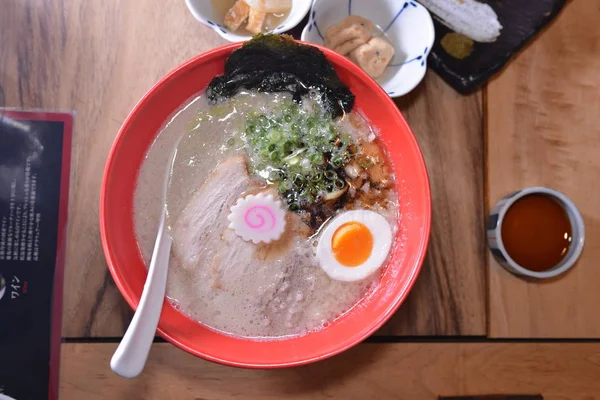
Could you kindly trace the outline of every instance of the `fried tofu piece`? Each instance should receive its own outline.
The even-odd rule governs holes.
[[[325,33],[325,46],[334,50],[347,42],[353,41],[356,43],[365,44],[372,37],[374,29],[373,23],[367,19],[356,15],[352,15],[345,18],[339,23],[331,26]]]
[[[249,12],[248,25],[247,23],[246,29],[250,32],[254,34],[261,33],[267,14],[268,13],[251,8]]]
[[[364,38],[357,38],[350,40],[343,43],[337,47],[333,48],[334,51],[344,56],[348,56],[351,52],[361,45],[365,44],[367,42],[362,39]]]
[[[229,9],[225,16],[224,20],[224,24],[233,32],[237,31],[240,27],[248,18],[250,12],[250,8],[244,0],[238,0],[231,9]]]
[[[367,43],[360,46],[351,52],[350,59],[358,65],[373,78],[378,78],[383,74],[387,66],[395,54],[395,50],[391,44],[385,40],[379,37],[373,37]]]

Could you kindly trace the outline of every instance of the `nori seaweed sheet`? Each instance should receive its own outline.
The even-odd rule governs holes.
[[[208,100],[215,104],[220,98],[228,98],[234,96],[240,89],[255,90],[263,92],[288,92],[292,93],[294,100],[298,101],[312,89],[317,89],[322,97],[323,104],[329,114],[333,117],[341,116],[345,112],[350,112],[354,103],[354,96],[347,86],[340,80],[333,67],[322,52],[314,47],[297,43],[290,36],[269,34],[256,36],[251,40],[233,52],[226,61],[224,75],[215,77],[210,83],[207,90]]]

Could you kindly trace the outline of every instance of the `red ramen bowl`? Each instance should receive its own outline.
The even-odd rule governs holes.
[[[340,77],[356,96],[355,106],[378,131],[390,157],[396,178],[401,216],[395,243],[379,284],[355,307],[320,331],[294,338],[276,341],[254,341],[224,335],[208,328],[176,311],[168,302],[164,303],[157,332],[168,341],[190,353],[208,360],[239,367],[267,368],[296,366],[321,360],[341,352],[358,343],[378,329],[395,311],[406,298],[418,275],[425,255],[430,230],[431,210],[429,183],[425,164],[417,143],[410,129],[395,104],[376,82],[349,60],[325,48],[320,48],[334,66]],[[157,83],[138,103],[123,124],[113,145],[106,166],[101,190],[100,219],[102,243],[110,271],[120,291],[132,308],[136,309],[142,293],[147,271],[136,241],[133,217],[133,198],[138,173],[145,155],[166,119],[188,99],[204,89],[213,77],[223,73],[225,60],[241,44],[237,43],[219,48],[200,55],[178,67]]]

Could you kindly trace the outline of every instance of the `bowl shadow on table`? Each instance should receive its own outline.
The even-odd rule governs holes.
[[[266,372],[273,378],[272,387],[274,390],[283,391],[293,387],[295,393],[302,392],[309,393],[317,391],[324,393],[328,389],[332,389],[338,387],[346,382],[353,381],[353,378],[361,375],[363,370],[366,369],[380,358],[380,353],[385,350],[384,346],[372,344],[373,345],[359,345],[329,359],[312,364],[292,369]],[[312,382],[312,385],[306,385],[306,382]]]
[[[400,110],[405,110],[411,108],[419,97],[425,95],[423,94],[426,89],[426,83],[424,82],[419,83],[414,89],[405,95],[393,99],[394,103],[397,105]]]
[[[200,360],[192,356],[186,357],[184,363],[182,357],[167,357],[173,352],[151,352],[150,359],[145,371],[141,377],[145,375],[146,379],[137,380],[136,389],[137,393],[153,379],[152,375],[161,375],[166,374],[178,377],[178,381],[183,382],[201,381],[201,386],[208,392],[217,392],[223,389],[223,379],[232,379],[242,381],[260,382],[260,388],[254,388],[259,392],[266,391],[280,395],[292,394],[296,397],[302,394],[323,393],[338,388],[346,382],[359,375],[371,365],[381,358],[381,352],[385,350],[385,346],[374,344],[365,344],[356,346],[328,359],[307,365],[298,367],[280,369],[260,370],[250,370],[225,366]]]

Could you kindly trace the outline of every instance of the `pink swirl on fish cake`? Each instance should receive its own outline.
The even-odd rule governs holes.
[[[266,232],[271,230],[275,227],[276,223],[276,217],[274,212],[269,207],[258,205],[251,207],[247,209],[244,216],[244,220],[248,227],[254,230],[262,232]]]
[[[259,243],[269,243],[280,238],[285,229],[286,223],[286,212],[283,207],[281,201],[275,198],[272,194],[259,193],[241,198],[230,208],[230,213],[227,217],[230,222],[228,227],[234,230],[236,234],[246,241],[251,241],[256,244]]]

